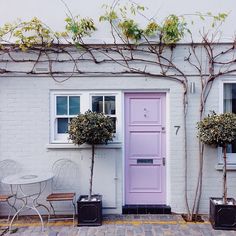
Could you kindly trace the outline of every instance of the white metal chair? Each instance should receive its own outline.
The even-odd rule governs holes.
[[[72,191],[76,189],[76,183],[78,180],[78,167],[76,163],[68,159],[60,159],[53,164],[52,170],[55,176],[54,177],[52,181],[52,192],[51,194],[47,196],[46,200],[49,202],[50,206],[50,210],[48,218],[48,221],[53,220],[60,220],[64,219],[67,220],[72,219],[73,221],[73,226],[75,222],[76,208],[75,202],[76,200],[76,191]],[[59,209],[59,206],[56,207],[56,202],[69,202],[72,206],[73,210],[72,217],[62,217],[61,218],[59,214],[56,215],[56,213],[65,213],[65,211]],[[54,217],[52,218],[51,216],[53,212]]]
[[[16,200],[14,197],[15,195],[13,191],[13,189],[12,188],[10,193],[9,188],[10,187],[6,185],[1,183],[0,198],[0,204],[3,203],[7,203],[10,207],[7,220],[8,222],[10,219],[10,218],[13,208],[17,213],[17,210],[15,206]],[[18,173],[21,171],[21,166],[15,161],[10,159],[7,159],[0,161],[0,183],[4,177]]]

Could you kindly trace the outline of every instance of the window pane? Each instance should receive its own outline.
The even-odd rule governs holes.
[[[78,96],[70,96],[69,99],[69,115],[76,115],[80,113],[80,97]]]
[[[228,84],[224,84],[224,112],[231,112],[236,113],[236,85],[235,83],[231,84],[226,83]]]
[[[58,118],[57,121],[58,128],[57,129],[57,133],[61,134],[62,133],[67,133],[68,131],[68,119],[66,118]]]
[[[92,96],[92,111],[95,112],[102,113],[103,111],[103,96]]]
[[[105,114],[112,115],[114,115],[116,113],[115,106],[115,96],[105,96]]]
[[[113,123],[114,133],[116,133],[116,117],[109,117],[112,119]]]
[[[57,96],[56,99],[56,114],[59,115],[67,115],[67,96]]]
[[[224,112],[231,112],[236,113],[236,85],[235,83],[229,84],[231,83],[225,83],[224,86]],[[234,143],[227,145],[227,152],[230,153],[236,153],[236,142],[232,142]]]
[[[236,143],[235,140],[232,144],[228,144],[227,147],[227,153],[236,153]]]

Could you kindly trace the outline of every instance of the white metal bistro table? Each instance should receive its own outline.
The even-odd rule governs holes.
[[[38,200],[40,196],[46,187],[48,181],[54,177],[54,173],[46,171],[48,172],[43,171],[39,172],[33,171],[35,172],[23,172],[13,175],[8,176],[2,179],[2,183],[7,184],[11,186],[11,191],[14,192],[13,187],[16,186],[15,195],[16,200],[20,200],[23,204],[22,205],[14,215],[10,221],[9,230],[11,230],[12,224],[14,220],[20,213],[26,209],[31,209],[35,211],[39,217],[41,222],[41,226],[42,232],[44,229],[44,223],[41,215],[37,208],[40,207],[44,207],[49,213],[49,210],[47,206],[43,204],[38,202]],[[31,191],[25,189],[27,185],[38,185],[33,187]]]

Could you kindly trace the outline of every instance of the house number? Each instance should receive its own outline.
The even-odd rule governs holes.
[[[174,127],[176,130],[176,136],[178,134],[180,127],[181,126],[174,126]]]

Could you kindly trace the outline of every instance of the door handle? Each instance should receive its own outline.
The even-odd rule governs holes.
[[[166,164],[166,158],[164,157],[163,156],[162,161],[163,166],[167,165]]]

